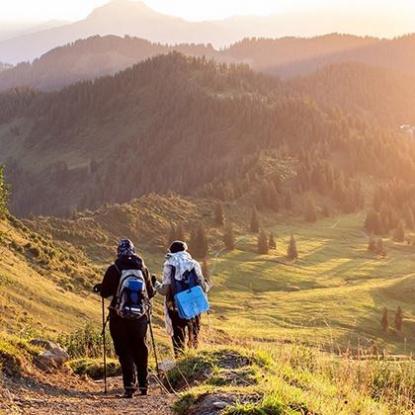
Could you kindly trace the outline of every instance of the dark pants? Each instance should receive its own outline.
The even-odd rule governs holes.
[[[197,349],[199,345],[199,336],[201,328],[201,315],[198,315],[189,322],[189,328],[188,326],[189,334],[189,339],[188,344],[189,348],[192,348]]]
[[[140,388],[147,388],[148,366],[148,350],[146,342],[146,338],[148,323],[147,317],[145,316],[139,320],[130,320],[122,319],[117,316],[111,316],[110,321],[110,332],[113,340],[116,353],[119,359],[122,370],[124,387],[127,390],[135,389],[136,380]]]
[[[173,333],[172,339],[174,352],[176,357],[183,353],[185,349],[186,339],[186,330],[188,331],[189,339],[188,346],[192,348],[198,348],[198,341],[200,330],[200,315],[191,320],[185,320],[180,318],[178,312],[174,310],[169,310],[169,315],[172,321]]]

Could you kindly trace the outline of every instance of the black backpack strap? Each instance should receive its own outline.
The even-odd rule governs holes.
[[[173,296],[173,298],[176,293],[177,291],[176,279],[175,281],[176,268],[174,266],[170,266],[171,272],[170,276],[170,280]]]

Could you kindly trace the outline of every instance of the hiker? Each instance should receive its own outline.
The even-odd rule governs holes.
[[[158,293],[165,296],[165,316],[167,332],[171,336],[175,355],[177,357],[185,350],[186,330],[188,331],[190,346],[197,347],[200,330],[200,315],[188,320],[180,317],[174,297],[179,291],[179,287],[184,281],[186,276],[190,273],[194,273],[198,283],[205,293],[210,289],[202,273],[200,264],[195,260],[191,256],[188,252],[188,248],[186,243],[181,241],[175,241],[170,246],[163,269],[163,282],[161,283],[153,279],[153,283]]]
[[[136,255],[134,244],[129,240],[121,240],[118,246],[116,262],[108,268],[101,283],[94,287],[94,291],[99,292],[103,298],[112,297],[109,318],[110,331],[116,353],[119,359],[122,371],[125,392],[122,398],[132,398],[137,389],[136,381],[141,395],[147,395],[148,383],[148,350],[146,342],[146,338],[148,323],[148,315],[150,300],[155,293],[148,271],[142,259]]]

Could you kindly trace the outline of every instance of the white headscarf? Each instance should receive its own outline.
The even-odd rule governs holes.
[[[195,262],[187,251],[182,251],[175,253],[168,253],[166,256],[166,264],[175,268],[175,279],[178,281],[182,281],[186,272],[189,272],[195,268]]]

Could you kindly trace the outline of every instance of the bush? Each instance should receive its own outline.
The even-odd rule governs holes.
[[[101,328],[94,327],[89,321],[84,326],[68,335],[63,335],[58,338],[59,343],[66,348],[71,358],[97,358],[101,356],[103,351],[102,348],[102,341]],[[114,355],[112,343],[108,335],[106,341],[107,352],[110,356]]]

